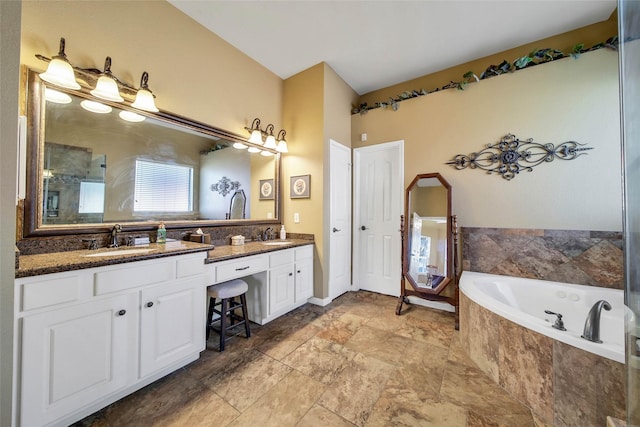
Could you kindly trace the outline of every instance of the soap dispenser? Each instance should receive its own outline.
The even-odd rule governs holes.
[[[160,223],[158,227],[157,233],[157,237],[156,242],[159,243],[166,243],[166,229],[164,223]]]
[[[280,238],[281,240],[285,240],[286,238],[286,232],[284,224],[281,227],[280,234]]]

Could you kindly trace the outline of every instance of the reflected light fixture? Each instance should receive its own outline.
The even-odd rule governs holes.
[[[288,148],[287,143],[285,139],[286,131],[283,129],[279,131],[277,138],[278,144],[277,142],[276,151],[277,151],[281,153],[288,153]]]
[[[141,115],[134,112],[123,110],[124,111],[120,111],[119,116],[121,119],[129,122],[133,122],[135,123],[145,121],[146,117]]]
[[[72,98],[67,94],[53,89],[45,86],[45,97],[46,101],[47,101],[59,104],[68,104],[72,102]]]
[[[267,134],[266,140],[264,146],[266,148],[273,149],[277,149],[275,136],[273,134],[274,127],[273,124],[268,124],[265,130],[266,136]]]
[[[249,139],[248,141],[255,144],[260,145],[264,144],[263,143],[262,138],[262,131],[260,128],[260,120],[259,118],[255,118],[252,123],[250,128],[245,127],[246,130],[251,134]]]
[[[156,106],[154,100],[154,96],[149,89],[148,84],[148,74],[145,70],[141,77],[140,87],[136,94],[135,100],[132,104],[132,107],[140,109],[146,111],[154,112],[158,112],[159,110]]]
[[[83,108],[88,111],[95,113],[102,114],[106,114],[111,112],[112,108],[106,105],[99,102],[89,100],[85,100],[80,103]]]
[[[263,151],[259,148],[254,146],[250,146],[248,149],[248,152],[253,153],[257,153]]]
[[[263,150],[259,153],[263,156],[267,157],[269,156],[273,156],[274,154],[274,153],[270,151]]]
[[[240,149],[247,149],[248,147],[247,145],[240,142],[236,142],[233,144],[233,148]]]
[[[117,102],[123,102],[124,100],[119,93],[118,84],[115,78],[111,72],[111,57],[106,56],[104,70],[99,78],[95,89],[90,92],[92,95],[105,100]]]
[[[58,55],[54,56],[49,63],[47,71],[38,75],[43,80],[47,82],[64,88],[77,90],[82,87],[76,81],[72,65],[69,62],[64,51],[65,49],[65,39],[61,37]]]

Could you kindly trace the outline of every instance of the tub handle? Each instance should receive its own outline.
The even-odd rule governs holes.
[[[545,310],[545,314],[553,315],[557,316],[556,320],[552,326],[554,328],[562,331],[566,331],[562,318],[562,314],[553,312],[549,310]]]

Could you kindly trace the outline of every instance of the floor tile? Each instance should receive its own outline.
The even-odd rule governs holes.
[[[355,357],[356,353],[337,343],[316,337],[315,336],[295,350],[282,360],[283,363],[312,378],[324,384],[330,384],[345,368],[349,366],[350,361]]]
[[[389,363],[395,364],[399,362],[405,349],[411,340],[408,338],[397,335],[390,332],[373,328],[365,324],[345,343],[345,347],[353,350]]]
[[[340,344],[346,343],[360,328],[364,324],[369,320],[365,318],[351,313],[344,313],[339,317],[322,327],[324,328],[318,333],[318,337],[333,341]]]
[[[244,426],[252,427],[257,426],[265,427],[272,426],[276,427],[289,426],[295,426],[309,410],[324,390],[324,385],[294,370],[268,392],[264,395],[230,425],[235,427]]]
[[[316,427],[320,426],[333,427],[354,427],[355,425],[323,407],[316,404],[305,415],[298,423],[296,427]]]
[[[377,402],[371,415],[366,423],[367,427],[406,426],[409,427],[421,426],[444,427],[466,427],[467,415],[466,410],[462,407],[449,402],[427,401],[415,398],[409,398],[399,399],[387,398],[383,396]]]
[[[429,344],[438,346],[449,349],[454,331],[453,325],[449,325],[440,322],[422,319],[414,316],[408,316],[404,325],[397,329],[395,333],[410,339]]]
[[[327,389],[318,401],[319,404],[360,427],[364,425],[374,404],[387,381],[396,369],[393,365],[362,354],[357,354],[348,366]]]

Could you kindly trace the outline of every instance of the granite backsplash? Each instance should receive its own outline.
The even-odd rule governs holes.
[[[544,280],[619,289],[624,289],[623,237],[621,232],[613,232],[570,230],[519,229],[486,228],[462,227],[462,264],[463,270]]]
[[[31,255],[54,252],[88,249],[93,238],[99,247],[108,247],[111,237],[109,233],[97,233],[95,234],[80,234],[59,236],[27,238],[19,240],[16,245],[21,255]],[[271,226],[263,225],[244,225],[213,227],[201,227],[202,232],[211,236],[211,244],[218,246],[229,245],[231,236],[242,235],[249,241],[258,239],[268,227],[272,227],[274,239],[279,237],[280,224]],[[155,241],[156,231],[127,231],[124,224],[123,229],[118,235],[119,245],[125,245],[128,238],[143,237],[150,237],[151,241]],[[167,229],[167,238],[181,240],[187,239],[189,234],[194,232],[196,228],[180,229]],[[313,235],[301,233],[287,233],[287,238],[314,240]]]

